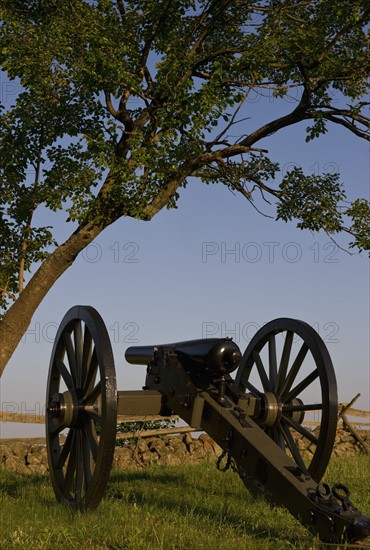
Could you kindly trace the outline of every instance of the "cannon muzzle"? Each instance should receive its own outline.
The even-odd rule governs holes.
[[[125,353],[125,357],[128,362],[132,364],[145,364],[154,359],[155,352],[158,348],[169,349],[175,351],[180,359],[195,367],[199,366],[211,373],[216,374],[225,374],[234,371],[237,367],[241,358],[241,353],[239,348],[235,342],[228,338],[220,339],[212,338],[214,339],[202,339],[173,343],[162,345],[140,346],[133,346],[128,348]]]

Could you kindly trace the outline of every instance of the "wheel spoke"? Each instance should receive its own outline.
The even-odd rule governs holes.
[[[290,389],[293,384],[305,358],[309,349],[306,343],[304,342],[301,347],[295,360],[288,374],[280,394],[284,401],[284,396]]]
[[[70,452],[73,439],[73,430],[69,430],[68,434],[64,443],[56,465],[55,464],[56,469],[62,469]]]
[[[307,439],[316,445],[318,444],[318,438],[311,432],[295,421],[291,418],[285,415],[283,415],[283,420],[293,428]]]
[[[77,429],[76,437],[77,435],[76,456],[76,502],[79,503],[82,499],[83,494],[84,478],[84,452],[82,438],[82,431]]]
[[[244,382],[243,381],[243,385],[251,392],[254,397],[262,397],[263,394],[253,385],[248,381]]]
[[[268,427],[264,429],[265,433],[271,438],[273,438],[272,433],[272,428],[270,427]]]
[[[92,477],[93,467],[94,463],[92,457],[91,449],[89,445],[85,431],[82,435],[83,447],[84,472],[85,492],[87,491],[91,481]]]
[[[75,475],[76,463],[77,448],[76,441],[76,431],[72,429],[72,440],[68,463],[67,465],[65,477],[64,481],[63,492],[66,499],[68,499],[70,495],[73,483],[74,475]]]
[[[287,425],[281,424],[281,428],[284,438],[293,457],[295,461],[300,468],[303,472],[309,475],[299,450],[289,429]]]
[[[74,338],[75,356],[76,360],[77,378],[77,384],[80,389],[83,383],[82,374],[82,367],[83,345],[82,328],[81,321],[77,320],[74,326]]]
[[[71,335],[69,332],[65,332],[67,333],[64,333],[64,341],[67,353],[69,365],[71,373],[74,386],[74,387],[78,387],[78,380],[76,360],[75,354],[75,350],[72,342]]]
[[[279,445],[282,450],[285,451],[286,446],[285,441],[280,425],[276,425],[278,426],[274,427],[274,438],[275,442]]]
[[[86,409],[86,412],[90,418],[94,420],[96,423],[101,424],[102,422],[102,416],[99,415],[96,411],[92,410]]]
[[[96,462],[97,458],[98,450],[99,446],[98,445],[97,435],[96,433],[95,426],[92,419],[88,419],[88,421],[85,426],[85,433],[87,442],[91,451],[93,461]]]
[[[56,419],[52,419],[51,423],[49,420],[48,428],[48,432],[51,437],[54,437],[58,435],[65,427],[64,425],[59,423]]]
[[[96,402],[97,398],[101,395],[102,391],[102,387],[100,379],[99,381],[93,389],[84,399],[84,405],[92,404]]]
[[[71,375],[63,361],[60,359],[56,359],[56,360],[55,364],[68,389],[69,390],[73,389],[74,385]]]
[[[288,369],[289,362],[293,340],[294,334],[292,331],[287,331],[285,339],[284,346],[280,362],[277,380],[276,387],[277,394],[280,394],[283,385],[285,380]]]
[[[287,394],[289,395],[284,396],[284,401],[288,402],[295,398],[303,391],[313,382],[319,377],[319,374],[318,369],[316,369],[313,371],[306,377],[293,389]]]
[[[268,343],[269,357],[269,376],[270,380],[269,385],[269,390],[273,392],[276,388],[277,376],[277,366],[276,347],[276,343],[275,334],[272,334],[269,339]]]
[[[317,404],[319,403],[311,404],[302,404],[304,403],[297,405],[289,404],[283,405],[283,413],[288,412],[293,411],[291,412],[298,411],[318,411],[323,409],[323,404]]]
[[[92,353],[92,338],[91,334],[86,325],[85,326],[84,333],[83,346],[82,369],[81,368],[82,374],[81,380],[83,388],[85,387],[86,377],[87,373],[88,373],[91,361]]]
[[[263,389],[266,393],[269,389],[269,381],[259,353],[255,350],[253,353],[253,358],[254,360],[259,374]]]
[[[91,357],[91,358],[85,381],[83,385],[83,394],[86,395],[91,392],[92,388],[94,387],[96,375],[97,374],[98,364],[97,356],[95,347]]]

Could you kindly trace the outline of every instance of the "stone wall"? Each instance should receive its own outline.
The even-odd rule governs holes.
[[[216,461],[223,450],[206,434],[201,434],[198,438],[194,438],[189,434],[184,435],[141,438],[134,444],[116,448],[113,466],[117,468],[123,468],[140,469],[151,464],[173,464],[194,463],[205,460]],[[18,441],[12,442],[0,440],[0,466],[24,473],[45,473],[48,469],[46,448],[44,444]],[[365,451],[349,432],[343,429],[338,429],[333,454],[335,456],[351,456]],[[297,444],[303,456],[308,458],[312,456],[313,444],[307,444],[307,440],[296,439]],[[370,449],[370,430],[361,432],[361,436]]]
[[[353,456],[360,453],[366,453],[363,447],[350,432],[343,428],[339,427],[336,435],[333,452],[333,456]],[[316,447],[313,443],[310,443],[307,439],[300,437],[295,438],[298,447],[303,457],[309,459],[311,458]],[[358,432],[370,453],[370,430],[362,431]],[[314,435],[318,436],[318,429],[312,431]]]

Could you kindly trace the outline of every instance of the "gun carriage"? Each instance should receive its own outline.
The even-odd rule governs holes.
[[[237,344],[228,338],[196,340],[160,345],[129,347],[124,355],[129,363],[147,366],[145,385],[141,391],[117,391],[115,369],[111,345],[104,322],[96,310],[88,306],[74,306],[64,317],[57,333],[51,357],[47,386],[47,414],[46,431],[49,466],[53,488],[57,498],[80,510],[95,509],[103,496],[112,465],[116,435],[117,415],[177,415],[197,430],[207,432],[225,452],[248,489],[263,495],[275,505],[283,505],[304,525],[322,540],[331,542],[360,541],[370,535],[370,519],[362,515],[350,501],[348,489],[341,483],[331,486],[321,482],[330,458],[336,434],[337,416],[337,390],[335,374],[329,353],[321,338],[312,327],[302,321],[285,318],[273,320],[257,332],[242,355]],[[320,409],[319,429],[313,432],[303,425],[305,414]],[[309,460],[295,439],[297,434],[310,443],[311,451]],[[315,389],[315,400],[304,397]],[[230,373],[237,369],[235,379]]]

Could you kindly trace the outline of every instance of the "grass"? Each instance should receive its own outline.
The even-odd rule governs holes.
[[[113,471],[105,497],[97,510],[89,513],[73,515],[68,508],[56,502],[48,476],[22,475],[4,469],[0,470],[1,483],[0,498],[1,513],[0,548],[45,549],[80,549],[84,548],[138,550],[208,550],[281,549],[310,549],[318,547],[316,540],[284,509],[271,507],[261,499],[255,499],[248,492],[236,474],[229,471],[225,473],[218,472],[213,464],[202,463],[198,465],[151,467],[141,471]],[[331,484],[340,481],[349,485],[355,505],[365,514],[370,515],[369,471],[370,467],[370,457],[361,456],[347,459],[333,459],[325,479]]]

